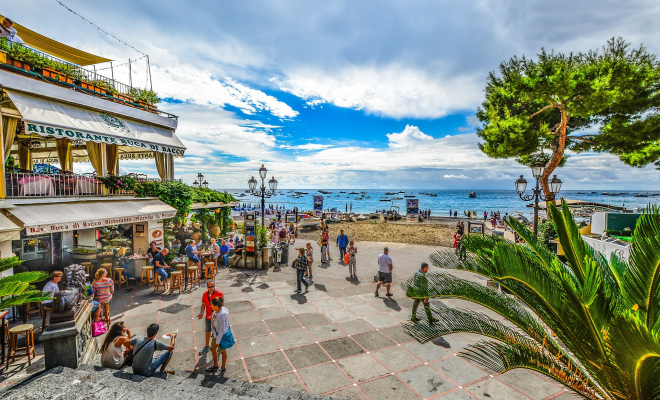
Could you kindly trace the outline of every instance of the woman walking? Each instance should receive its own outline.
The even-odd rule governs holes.
[[[301,294],[301,284],[302,282],[305,286],[307,292],[309,285],[309,283],[304,279],[304,275],[307,270],[308,266],[308,256],[304,248],[298,248],[299,255],[296,261],[297,284],[297,288],[295,292],[297,294]]]
[[[119,369],[124,365],[126,357],[134,348],[130,345],[131,333],[126,327],[123,321],[120,321],[113,324],[106,336],[106,337],[100,349],[101,357],[101,366],[106,368]]]
[[[217,371],[220,377],[226,372],[227,350],[233,346],[235,342],[229,323],[228,316],[228,309],[224,305],[224,301],[223,297],[214,297],[211,301],[211,307],[214,311],[212,315],[212,334],[211,351],[214,361],[213,366],[206,369],[206,372],[213,373]],[[218,365],[218,352],[222,354],[222,362],[221,366]]]
[[[308,275],[310,280],[314,279],[313,278],[312,273],[312,267],[314,259],[313,258],[313,249],[311,245],[311,243],[307,243],[306,248],[305,254],[307,261],[307,273],[304,275]]]
[[[105,268],[101,268],[96,271],[94,283],[92,281],[92,287],[94,291],[94,301],[98,301],[99,305],[94,316],[96,322],[100,322],[100,315],[102,308],[104,311],[104,316],[109,314],[109,303],[112,299],[112,296],[114,292],[114,282],[109,278],[107,278],[107,271]],[[110,322],[108,317],[106,320],[106,324],[109,329],[110,326]]]
[[[347,253],[349,256],[349,263],[348,263],[350,278],[356,279],[357,278],[356,271],[356,259],[357,249],[354,245],[354,241],[352,240],[351,240],[347,249]]]
[[[327,263],[329,262],[328,251],[328,240],[329,238],[327,234],[327,231],[323,231],[321,234],[321,262],[322,264]]]

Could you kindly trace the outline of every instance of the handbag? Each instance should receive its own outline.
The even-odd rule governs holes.
[[[233,334],[231,330],[231,327],[229,327],[228,331],[223,335],[219,345],[222,350],[230,348],[235,344],[235,340]]]
[[[132,366],[132,363],[134,358],[139,352],[143,348],[152,340],[150,339],[146,341],[145,342],[141,347],[136,351],[129,353],[125,358],[123,366],[124,365]]]
[[[104,321],[100,321],[91,323],[92,337],[96,337],[105,334],[107,331],[107,327]]]
[[[347,252],[344,257],[344,262],[345,264],[349,264],[350,260],[350,256]]]
[[[294,260],[291,265],[292,268],[297,269],[297,259],[294,259]]]

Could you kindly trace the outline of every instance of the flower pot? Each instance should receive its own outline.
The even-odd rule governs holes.
[[[25,62],[17,60],[10,58],[6,58],[6,63],[15,67],[25,69],[23,70],[31,71],[32,68],[31,65]]]
[[[212,225],[208,228],[210,236],[213,237],[218,237],[220,233],[220,227],[216,224],[217,225]]]
[[[118,93],[113,96],[121,100],[130,102],[134,102],[134,99],[130,96],[125,94],[119,93]]]
[[[151,108],[149,107],[151,106],[147,103],[143,101],[139,100],[135,101],[141,106],[147,109]]]
[[[198,242],[200,238],[200,232],[196,232],[192,234],[191,237],[196,242]]]
[[[75,83],[72,77],[68,75],[59,72],[50,68],[43,68],[42,70],[42,74],[47,77],[67,83],[71,84]]]

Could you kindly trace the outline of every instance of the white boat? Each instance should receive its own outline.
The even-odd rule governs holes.
[[[307,218],[299,223],[300,226],[303,227],[313,227],[317,225],[321,222],[321,219],[319,218]]]

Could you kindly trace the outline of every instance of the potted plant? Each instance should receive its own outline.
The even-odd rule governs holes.
[[[61,63],[49,60],[42,67],[42,74],[45,76],[65,83],[74,84],[75,78],[76,68],[68,64]]]
[[[162,101],[155,92],[151,90],[145,89],[135,88],[130,89],[130,93],[134,98],[137,103],[143,107],[150,110],[155,110],[158,108],[154,105]]]
[[[6,63],[13,66],[29,71],[31,71],[34,63],[37,59],[36,54],[26,47],[17,44],[13,44],[7,49]]]

